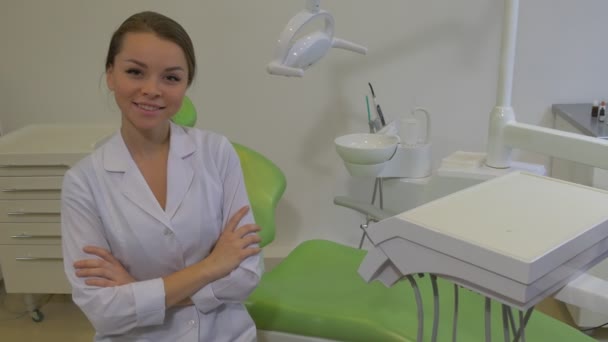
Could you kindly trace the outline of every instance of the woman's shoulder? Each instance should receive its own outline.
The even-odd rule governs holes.
[[[104,151],[106,150],[113,140],[117,139],[118,132],[111,135],[100,145],[93,151],[89,154],[84,157],[77,162],[66,172],[65,177],[75,178],[83,180],[87,179],[92,176],[96,174],[95,169],[103,166],[103,159]]]
[[[197,150],[201,150],[207,152],[211,152],[214,154],[221,154],[232,149],[232,146],[228,138],[220,133],[209,130],[192,127],[186,127],[180,126],[188,136],[194,143]]]

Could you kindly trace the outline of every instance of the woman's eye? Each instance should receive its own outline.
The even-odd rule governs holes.
[[[126,72],[131,75],[138,76],[142,74],[142,72],[140,70],[136,69],[128,69]]]
[[[166,77],[167,79],[168,80],[172,82],[176,82],[176,83],[181,81],[181,78],[177,76],[173,75],[170,75]]]

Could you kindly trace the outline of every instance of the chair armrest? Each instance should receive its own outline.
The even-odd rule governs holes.
[[[391,211],[382,210],[370,204],[364,203],[350,198],[345,196],[336,196],[334,199],[334,204],[348,208],[356,211],[366,215],[373,221],[378,222],[384,219],[394,216],[396,214],[389,212]]]

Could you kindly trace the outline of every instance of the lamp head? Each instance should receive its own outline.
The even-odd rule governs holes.
[[[270,74],[286,76],[292,76],[303,77],[304,71],[324,57],[332,47],[348,50],[362,54],[366,54],[367,50],[365,47],[334,37],[334,28],[335,24],[333,16],[328,12],[320,9],[318,5],[318,1],[309,1],[306,9],[295,15],[289,22],[281,34],[276,47],[273,61],[269,63],[267,69]],[[296,38],[305,26],[309,25],[313,20],[318,18],[324,19],[325,25],[323,30],[318,30],[298,38]]]

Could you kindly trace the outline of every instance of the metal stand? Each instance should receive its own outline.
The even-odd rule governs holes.
[[[37,307],[35,303],[34,296],[31,294],[25,294],[24,297],[24,301],[26,308],[26,309],[29,313],[33,321],[38,323],[43,321],[44,317],[43,313]]]
[[[384,210],[383,201],[383,189],[382,191],[383,183],[383,178],[376,178],[375,180],[371,203],[374,206],[377,198],[379,199],[379,206],[380,210]],[[366,217],[366,222],[360,225],[360,227],[363,231],[358,248],[362,249],[364,241],[367,236],[366,230],[368,227],[370,222],[377,222],[375,218],[368,214]]]
[[[526,312],[518,311],[519,317],[517,325],[514,319],[511,307],[502,303],[502,325],[505,342],[525,342],[525,330],[535,307],[530,308]],[[413,275],[407,275],[406,277],[413,288],[417,307],[418,323],[417,342],[422,342],[424,339],[424,308],[421,293],[418,284]],[[439,294],[436,275],[431,274],[430,277],[433,290],[433,324],[431,342],[437,342],[438,338],[439,317],[440,313],[439,309]],[[491,342],[492,336],[492,326],[491,322],[492,314],[492,298],[486,297],[484,302],[485,342]],[[452,336],[452,342],[456,342],[457,338],[457,333],[459,298],[459,285],[454,284],[454,306]],[[511,333],[515,336],[511,340]]]

